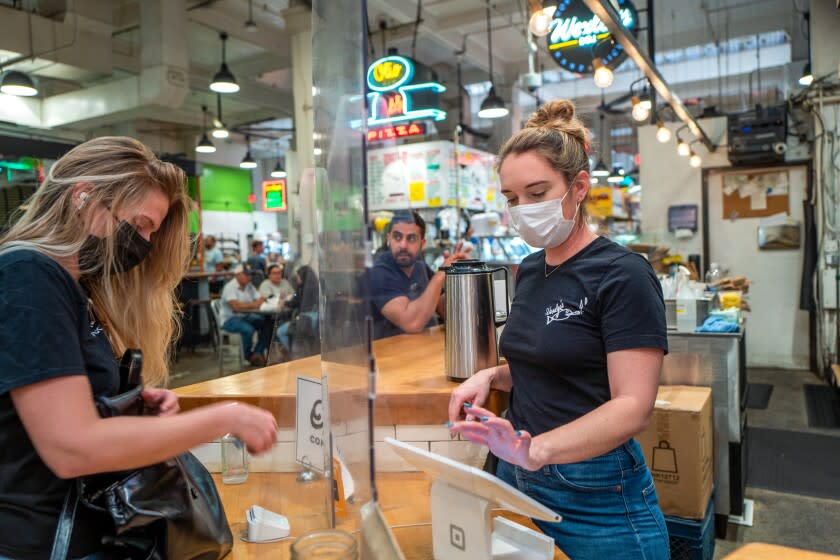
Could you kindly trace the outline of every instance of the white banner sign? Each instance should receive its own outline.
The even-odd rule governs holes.
[[[296,461],[318,472],[324,472],[324,457],[325,453],[324,444],[324,409],[322,399],[322,387],[320,382],[306,377],[297,377],[296,418]]]

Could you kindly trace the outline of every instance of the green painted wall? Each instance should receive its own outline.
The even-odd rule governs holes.
[[[248,195],[252,192],[250,171],[241,169],[208,164],[203,164],[203,173],[200,184],[202,210],[211,211],[250,212],[254,209],[248,201]]]

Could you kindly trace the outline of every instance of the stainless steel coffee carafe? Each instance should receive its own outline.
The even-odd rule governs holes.
[[[446,301],[445,322],[445,369],[447,377],[454,381],[463,381],[482,369],[496,365],[499,359],[496,330],[497,325],[503,324],[507,317],[508,270],[504,267],[491,268],[480,260],[464,260],[455,262],[446,270],[445,285]],[[498,317],[495,309],[494,272],[505,272],[504,292],[505,312]]]

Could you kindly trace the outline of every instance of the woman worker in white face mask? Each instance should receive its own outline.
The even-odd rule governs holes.
[[[633,436],[645,428],[654,405],[662,360],[667,347],[665,308],[659,283],[647,260],[589,230],[583,205],[589,188],[588,133],[568,100],[555,100],[536,110],[525,127],[503,145],[498,162],[502,194],[506,197],[514,226],[529,245],[545,249],[526,257],[519,268],[515,295],[499,346],[508,363],[478,372],[452,393],[447,426],[472,441],[485,445],[500,459],[496,475],[563,516],[562,523],[536,522],[570,558],[665,559],[669,556],[667,532],[654,487],[641,450]],[[506,418],[497,417],[483,407],[491,388],[511,392],[510,407]]]

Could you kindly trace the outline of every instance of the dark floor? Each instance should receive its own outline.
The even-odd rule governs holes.
[[[754,527],[746,527],[730,524],[727,537],[716,541],[715,559],[719,559],[747,542],[763,542],[822,552],[840,554],[840,502],[754,488],[747,483],[746,496],[754,501]],[[835,436],[840,446],[840,429],[816,429],[808,427],[803,388],[804,384],[821,382],[812,373],[803,371],[779,370],[751,368],[748,372],[749,383],[773,383],[774,389],[767,410],[748,409],[749,426],[807,432]],[[199,348],[193,353],[188,351],[181,354],[173,369],[172,386],[182,386],[218,377],[218,355],[209,348]],[[226,375],[240,371],[235,347],[226,351],[223,369]],[[838,484],[840,484],[840,465],[838,465]],[[246,363],[246,369],[254,369]]]
[[[754,501],[754,527],[744,527],[730,524],[726,540],[717,539],[715,558],[722,558],[743,543],[752,542],[763,542],[822,552],[840,554],[840,501],[821,499],[749,487],[748,479],[746,496]],[[747,414],[749,426],[820,434],[834,436],[840,446],[840,429],[815,429],[808,426],[803,384],[822,383],[813,373],[802,371],[749,368],[748,379],[750,383],[769,383],[775,386],[766,410],[748,409]],[[840,464],[838,467],[838,484],[840,484]]]

